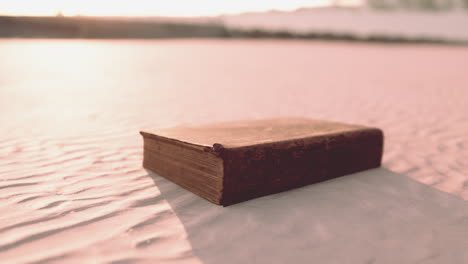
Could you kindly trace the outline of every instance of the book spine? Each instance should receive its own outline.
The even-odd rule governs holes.
[[[379,167],[381,163],[383,148],[383,134],[381,130],[370,128],[366,129],[334,134],[265,144],[235,148],[227,148],[219,150],[220,155],[223,159],[224,165],[224,183],[221,204],[225,206],[262,196],[280,192],[350,174],[364,170]]]

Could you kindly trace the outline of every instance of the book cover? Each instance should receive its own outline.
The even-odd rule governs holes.
[[[140,132],[144,140],[144,151],[143,166],[172,181],[190,191],[216,204],[225,206],[267,195],[346,175],[380,166],[383,152],[383,133],[380,129],[334,122],[296,118],[282,118],[263,120],[237,121],[197,126],[184,126]]]

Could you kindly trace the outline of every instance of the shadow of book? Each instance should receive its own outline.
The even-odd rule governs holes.
[[[163,196],[184,226],[194,254],[204,263],[385,263],[466,263],[468,254],[468,202],[460,198],[415,181],[403,175],[397,174],[383,168],[379,168],[252,200],[224,208],[213,204],[187,191],[154,173],[148,171]]]

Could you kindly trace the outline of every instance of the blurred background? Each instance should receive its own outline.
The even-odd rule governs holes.
[[[0,7],[0,37],[100,38],[173,38],[196,37],[225,38],[302,38],[351,40],[386,41],[466,42],[468,38],[468,14],[468,0],[324,0],[268,1],[223,1],[207,0],[193,2],[181,0],[167,2],[163,1],[138,0],[134,1],[58,1],[54,0],[32,1],[27,0],[9,1],[3,0]]]
[[[444,229],[445,214],[434,218],[414,206],[431,199],[414,192],[417,203],[402,199],[412,191],[405,187],[401,196],[397,186],[374,188],[383,170],[388,170],[468,201],[468,0],[275,0],[263,1],[241,0],[120,0],[108,1],[86,0],[0,0],[0,263],[198,263],[219,263],[224,261],[202,261],[218,256],[239,263],[255,259],[262,263],[270,263],[283,251],[279,262],[292,262],[288,257],[296,256],[306,263],[312,258],[341,263],[339,252],[353,252],[344,257],[359,256],[355,263],[379,261],[409,263],[432,261],[436,263],[467,263],[453,249],[465,246],[452,239],[441,240],[437,234],[454,235],[454,223],[447,223],[449,231]],[[385,133],[384,169],[376,170],[374,183],[364,184],[377,200],[382,190],[396,198],[383,207],[368,200],[341,210],[354,201],[326,201],[322,212],[329,212],[331,218],[306,217],[292,205],[315,206],[312,201],[288,201],[289,215],[275,205],[278,197],[294,197],[293,192],[265,199],[269,206],[247,203],[230,211],[208,206],[204,201],[142,168],[142,140],[138,132],[152,128],[233,120],[284,117],[290,116],[330,120],[380,127]],[[222,214],[236,209],[263,214],[232,218]],[[230,235],[225,236],[225,229],[211,229],[215,222],[246,228],[230,228]],[[350,220],[346,214],[358,207],[367,213]],[[418,216],[427,225],[407,224],[408,216]],[[385,253],[369,260],[369,252]],[[449,209],[449,199],[437,205]],[[460,218],[457,225],[466,225],[466,218]],[[443,259],[458,256],[459,262]],[[194,233],[203,239],[193,241]],[[339,210],[345,217],[334,217]],[[373,221],[378,214],[383,221]],[[345,236],[344,243],[335,242]]]

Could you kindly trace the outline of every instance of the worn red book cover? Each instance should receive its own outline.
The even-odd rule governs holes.
[[[144,140],[144,151],[143,166],[172,181],[190,191],[216,204],[226,206],[254,198],[276,193],[346,175],[380,166],[383,152],[383,134],[380,129],[334,122],[296,118],[281,118],[265,120],[237,121],[198,126],[184,126],[140,132]]]

